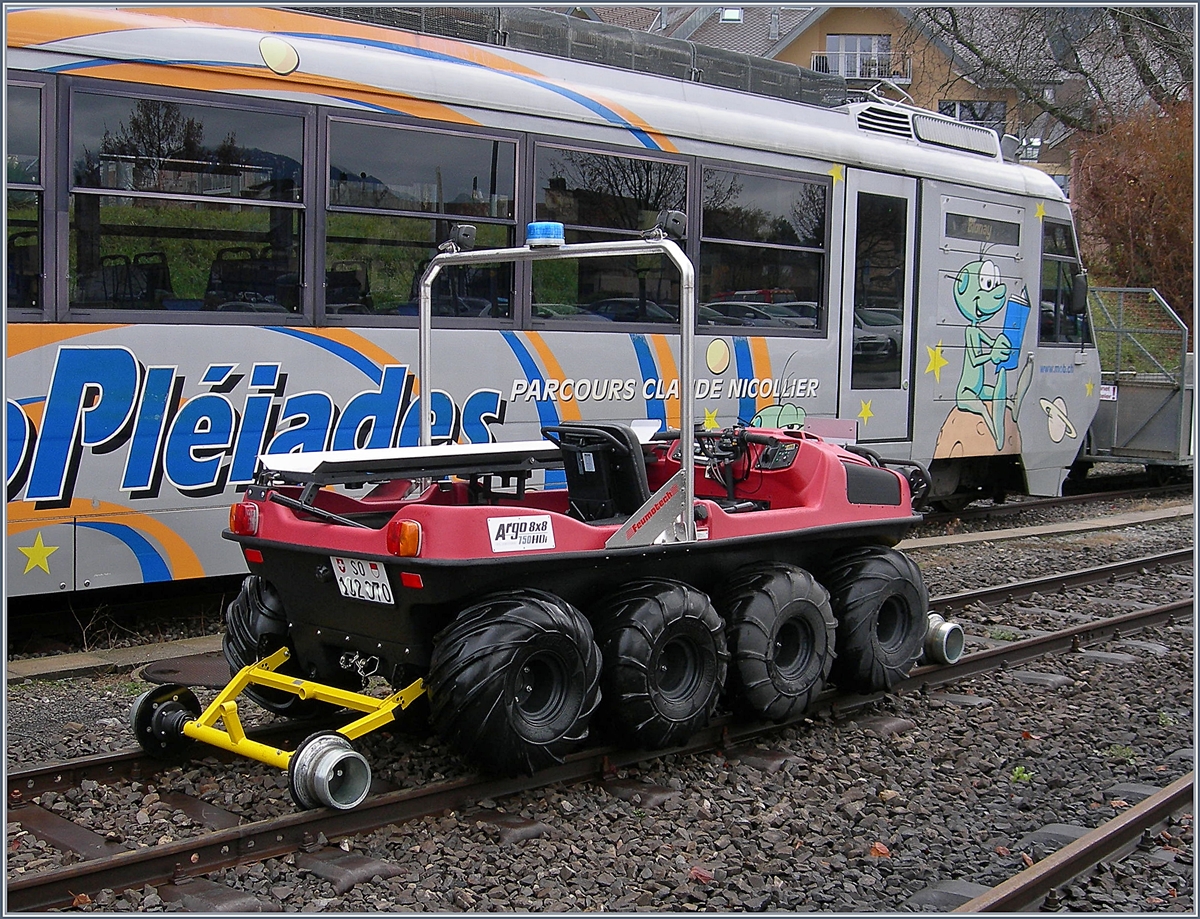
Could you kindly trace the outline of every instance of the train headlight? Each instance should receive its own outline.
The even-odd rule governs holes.
[[[250,536],[257,535],[259,523],[259,507],[255,504],[246,500],[231,506],[229,516],[229,528],[235,535]]]
[[[422,532],[420,524],[416,521],[404,519],[393,519],[388,523],[385,531],[386,549],[390,554],[400,557],[415,557],[419,555],[422,539]]]

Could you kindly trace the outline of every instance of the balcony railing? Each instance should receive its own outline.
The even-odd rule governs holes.
[[[887,79],[899,84],[910,84],[912,80],[912,63],[910,54],[897,52],[827,52],[813,52],[811,69],[821,73],[839,74],[849,80],[872,80]]]

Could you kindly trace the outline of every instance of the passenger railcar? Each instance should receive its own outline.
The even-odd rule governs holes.
[[[687,211],[683,248],[698,273],[696,409],[707,427],[795,427],[929,467],[933,499],[952,503],[996,490],[1057,494],[1099,401],[1100,368],[1077,297],[1080,269],[1069,206],[1048,176],[1007,160],[994,132],[879,98],[794,101],[509,49],[278,9],[243,7],[120,8],[47,5],[7,9],[6,459],[8,596],[34,595],[245,572],[241,552],[219,537],[229,507],[253,482],[258,456],[414,445],[419,438],[416,281],[455,221],[475,224],[481,246],[518,246],[529,220],[561,220],[568,243],[636,238],[663,207]],[[430,393],[434,439],[470,444],[536,439],[545,425],[646,421],[679,428],[679,275],[659,257],[621,256],[577,268],[472,266],[445,275],[434,294],[438,389]],[[561,490],[563,474],[550,469],[542,486]]]

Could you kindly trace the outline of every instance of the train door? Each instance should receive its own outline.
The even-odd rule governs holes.
[[[857,437],[860,442],[908,440],[910,435],[911,330],[914,319],[914,263],[916,223],[916,180],[847,168],[842,293],[839,418],[857,420]]]

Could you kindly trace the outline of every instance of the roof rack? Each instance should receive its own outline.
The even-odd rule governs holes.
[[[821,73],[797,65],[534,8],[513,6],[445,7],[395,7],[321,6],[296,8],[301,11],[461,40],[478,42],[746,92],[828,108],[840,107],[848,102],[845,79],[839,75]]]

